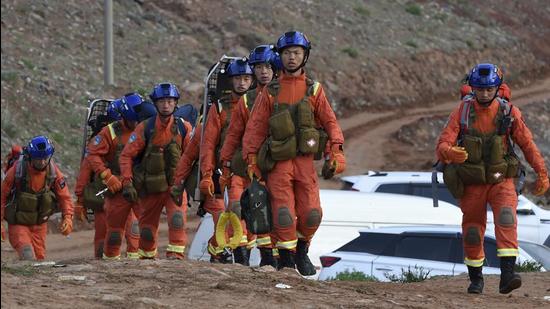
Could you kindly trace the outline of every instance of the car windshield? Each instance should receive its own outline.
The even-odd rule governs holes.
[[[534,258],[538,262],[542,264],[542,265],[547,271],[550,270],[550,248],[546,247],[546,246],[534,243],[520,241],[519,243],[521,248]]]

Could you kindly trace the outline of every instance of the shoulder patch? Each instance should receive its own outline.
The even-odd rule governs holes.
[[[137,138],[135,133],[132,133],[129,138],[128,143],[133,143],[136,139]]]
[[[94,139],[94,145],[99,145],[99,144],[101,141],[101,137],[100,135],[96,135]]]
[[[66,185],[66,178],[64,177],[60,179],[59,184],[60,189],[63,189]]]

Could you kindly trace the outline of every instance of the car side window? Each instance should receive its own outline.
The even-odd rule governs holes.
[[[383,184],[379,186],[376,190],[376,192],[386,193],[390,193],[401,194],[410,195],[410,185],[407,183],[393,183],[391,184]]]
[[[411,183],[412,189],[412,195],[417,196],[431,198],[433,197],[431,184],[423,183],[419,184]],[[448,189],[444,184],[438,184],[438,199],[452,204],[457,206],[458,202],[451,194]]]
[[[395,241],[400,236],[396,234],[374,233],[360,233],[360,236],[349,242],[343,246],[336,250],[337,251],[356,252],[367,253],[375,255],[380,255],[385,251],[387,247],[392,246]]]
[[[452,252],[452,242],[451,238],[430,236],[404,236],[401,240],[397,242],[395,249],[395,256],[399,257],[432,260],[437,261],[454,263],[454,258]]]

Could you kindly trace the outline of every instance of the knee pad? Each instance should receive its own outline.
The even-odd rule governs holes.
[[[306,221],[307,228],[308,227],[316,227],[320,225],[321,221],[321,212],[318,210],[320,209],[312,209],[307,216]]]
[[[140,238],[146,241],[153,241],[154,239],[152,229],[148,227],[143,227],[145,228],[141,229]]]
[[[501,208],[498,218],[498,224],[504,227],[513,227],[515,223],[515,219],[514,212],[513,208],[509,206],[505,206]]]
[[[108,246],[119,246],[122,244],[121,233],[117,231],[114,231],[110,232],[108,240]]]
[[[175,229],[182,229],[184,225],[183,214],[182,212],[178,211],[172,215],[170,222],[171,227]]]
[[[22,247],[21,254],[21,259],[24,260],[34,260],[35,258],[33,249],[31,245],[25,245]]]
[[[481,244],[481,240],[479,228],[474,226],[469,226],[466,231],[466,235],[464,237],[465,243],[468,245],[473,245],[473,246]]]
[[[140,235],[139,224],[138,220],[134,220],[132,223],[131,228],[131,233],[134,235]]]
[[[293,222],[293,219],[289,210],[288,207],[279,207],[277,211],[277,221],[279,226],[283,227],[287,227],[292,226]]]
[[[231,205],[231,211],[236,214],[239,219],[243,218],[242,217],[241,212],[242,214],[242,209],[240,201],[233,201]]]

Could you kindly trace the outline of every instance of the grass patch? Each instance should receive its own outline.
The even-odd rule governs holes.
[[[1,80],[3,81],[12,82],[16,80],[18,76],[19,75],[15,72],[9,71],[5,71],[7,72],[1,72]]]
[[[330,280],[349,281],[360,281],[373,282],[377,282],[379,281],[376,277],[368,275],[360,271],[355,271],[357,270],[350,271],[346,269],[344,272],[341,272],[337,273],[336,277],[335,277]]]
[[[359,53],[356,48],[350,47],[346,47],[347,48],[343,48],[341,51],[349,56],[354,59],[358,57]]]
[[[405,42],[406,45],[412,47],[412,48],[416,48],[418,47],[417,43],[413,40],[409,40]]]
[[[367,17],[371,14],[367,7],[361,5],[359,6],[355,6],[353,9],[354,11],[360,15]]]
[[[467,45],[469,49],[473,49],[474,47],[474,43],[472,41],[468,40],[466,40],[466,45]]]
[[[64,143],[65,137],[65,135],[61,133],[57,132],[52,132],[49,137],[55,142],[59,144],[60,144]]]
[[[31,70],[34,70],[35,69],[35,65],[29,60],[27,59],[23,59],[21,60],[25,67]]]
[[[31,266],[32,265],[12,266],[8,266],[4,263],[2,263],[1,267],[1,271],[4,272],[9,273],[16,276],[27,276],[25,277],[32,276],[38,273],[36,268]]]
[[[406,271],[402,267],[400,276],[393,274],[385,274],[386,278],[393,282],[407,283],[416,282],[420,282],[426,280],[429,276],[430,271],[426,271],[423,267],[419,267],[415,265],[413,270],[410,265]]]
[[[519,264],[515,264],[515,271],[518,272],[540,272],[542,268],[542,264],[536,261],[523,261],[523,262]]]
[[[410,4],[405,7],[405,11],[411,14],[416,16],[420,16],[422,12],[422,11],[421,7],[416,4]]]

